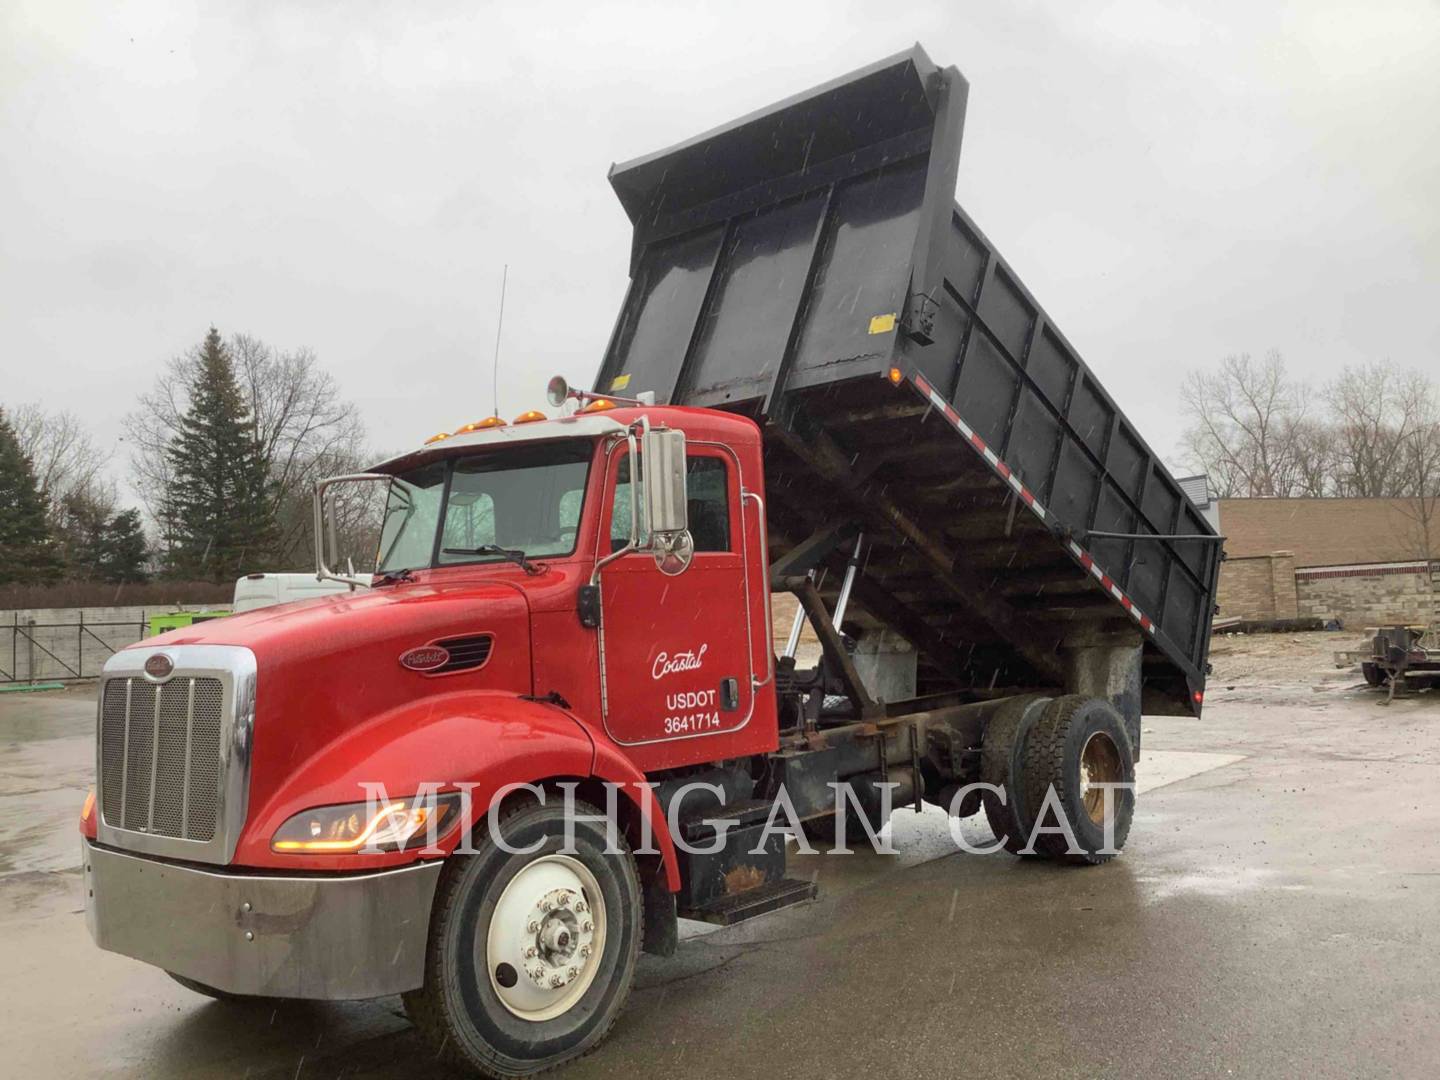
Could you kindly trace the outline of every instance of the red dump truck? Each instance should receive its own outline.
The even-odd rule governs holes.
[[[403,994],[408,1013],[443,1052],[488,1075],[520,1076],[583,1054],[605,1036],[626,999],[640,952],[673,953],[679,918],[731,923],[813,898],[814,885],[785,876],[787,834],[824,833],[841,805],[869,829],[893,806],[936,804],[959,816],[983,812],[1006,849],[1085,865],[1112,859],[1129,832],[1142,712],[1199,715],[1220,546],[1174,480],[969,216],[953,202],[967,83],[916,48],[657,154],[612,168],[610,180],[634,226],[629,289],[592,391],[551,383],[552,413],[470,422],[362,475],[324,481],[316,491],[317,576],[336,579],[327,519],[340,484],[385,484],[388,494],[374,577],[350,592],[295,602],[168,633],[116,654],[98,687],[97,789],[82,818],[88,923],[98,945],[158,966],[210,996],[338,999]],[[798,598],[797,634],[772,635],[771,592]],[[815,664],[797,661],[798,620],[808,621],[821,648]]]

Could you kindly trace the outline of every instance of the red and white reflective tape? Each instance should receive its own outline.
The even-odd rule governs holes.
[[[1095,562],[1093,556],[1072,540],[1067,545],[1071,553],[1092,576],[1100,583],[1101,587],[1114,596],[1148,634],[1156,631],[1154,624],[1133,602]]]
[[[1047,513],[1044,507],[1006,464],[960,416],[949,402],[919,374],[907,377],[915,387],[962,435],[976,450],[990,467],[1013,489],[1025,505],[1031,509],[1042,523],[1047,523]],[[1156,631],[1155,625],[1095,562],[1093,556],[1072,540],[1066,543],[1069,551],[1103,588],[1117,599],[1122,606],[1139,624],[1144,631],[1153,635]]]
[[[922,376],[917,375],[910,377],[921,394],[929,400],[981,455],[991,467],[1016,493],[1025,505],[1031,509],[1041,521],[1045,522],[1047,517],[1045,508],[1029,489],[1025,486],[1009,467],[959,415],[951,405]]]

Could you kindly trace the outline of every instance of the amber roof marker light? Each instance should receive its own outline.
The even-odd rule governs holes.
[[[457,430],[456,434],[466,433],[474,431],[506,426],[506,421],[498,416],[490,416],[478,421],[468,424]]]

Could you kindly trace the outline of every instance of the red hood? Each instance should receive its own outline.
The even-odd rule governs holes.
[[[494,631],[488,624],[496,617],[517,620],[522,630],[527,624],[528,609],[523,588],[504,580],[469,580],[404,584],[335,594],[282,604],[199,623],[138,642],[135,647],[192,644],[222,644],[244,646],[254,652],[263,671],[270,659],[293,661],[363,649],[387,641],[407,642],[398,652],[436,637]]]
[[[209,621],[142,640],[136,647],[189,644],[243,645],[254,653],[257,663],[256,709],[251,778],[251,820],[285,780],[351,728],[375,716],[417,698],[472,688],[532,693],[529,601],[524,587],[501,580],[473,579],[451,582],[423,581],[304,600]],[[494,644],[485,665],[469,671],[427,675],[402,667],[398,658],[408,650],[441,638],[490,634]]]

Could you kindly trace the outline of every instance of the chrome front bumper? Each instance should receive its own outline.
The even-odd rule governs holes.
[[[442,864],[433,861],[387,871],[341,876],[269,876],[198,869],[111,850],[82,841],[88,929],[97,945],[230,993],[284,998],[359,999],[393,994],[421,987],[431,907]]]

